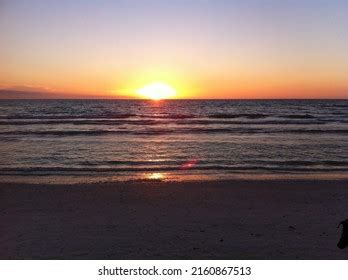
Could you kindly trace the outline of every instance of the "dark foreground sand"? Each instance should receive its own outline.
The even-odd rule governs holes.
[[[348,181],[334,181],[272,180],[270,181],[233,181],[178,183],[154,182],[138,182],[85,185],[26,185],[0,184],[0,259],[7,259],[348,259],[348,250],[339,250],[336,245],[342,231],[336,227],[341,220],[348,218]]]

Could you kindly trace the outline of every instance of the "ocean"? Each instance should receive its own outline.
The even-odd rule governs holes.
[[[164,100],[160,101],[140,100],[0,100],[0,181],[27,181],[74,182],[124,180],[180,180],[276,177],[298,177],[337,178],[348,177],[348,100]]]

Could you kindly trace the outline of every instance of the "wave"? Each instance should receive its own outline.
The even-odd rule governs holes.
[[[9,136],[26,136],[30,135],[43,136],[78,136],[80,135],[91,136],[119,134],[138,135],[151,135],[174,134],[218,134],[216,133],[225,134],[256,134],[260,133],[269,134],[348,134],[348,129],[280,129],[246,128],[175,128],[171,129],[165,128],[156,128],[158,129],[140,130],[97,130],[63,130],[41,131],[1,131],[0,135]]]
[[[143,118],[160,119],[190,119],[198,117],[196,115],[188,114],[160,114],[162,115],[156,114],[152,115],[148,114],[141,114],[143,115],[138,115],[138,117]]]
[[[191,114],[124,114],[120,113],[106,114],[99,113],[101,114],[81,114],[61,115],[57,114],[53,115],[49,114],[45,115],[4,115],[0,116],[0,119],[5,120],[98,120],[102,119],[106,120],[111,119],[121,119],[138,118],[161,119],[186,119],[195,118],[198,116]]]
[[[162,119],[148,119],[134,120],[136,119],[128,120],[46,120],[24,121],[11,121],[13,120],[5,121],[0,121],[0,125],[22,126],[31,125],[76,125],[74,126],[83,125],[97,125],[106,126],[129,125],[161,125],[165,124],[188,125],[259,125],[317,125],[330,123],[335,122],[347,123],[348,121],[336,119],[314,120],[261,120],[257,121],[251,120],[240,120],[236,121],[224,119],[178,119],[171,121],[167,117]]]
[[[133,125],[155,125],[165,123],[158,120],[150,119],[146,120],[104,120],[100,120],[97,119],[93,120],[46,120],[24,121],[0,121],[0,125],[65,125],[63,124],[72,125],[122,125],[126,124]],[[170,122],[165,122],[168,123]]]
[[[45,119],[50,120],[79,119],[125,119],[138,116],[135,114],[114,113],[112,114],[80,114],[62,115],[56,114],[34,115],[14,115],[0,116],[0,119],[24,120],[36,120]]]
[[[50,175],[72,175],[95,176],[96,174],[107,173],[134,172],[167,172],[174,171],[186,173],[192,171],[218,171],[216,172],[227,171],[230,173],[236,172],[255,171],[284,172],[327,172],[331,171],[340,172],[344,172],[348,171],[348,168],[342,167],[338,167],[334,168],[330,167],[323,167],[311,168],[303,166],[292,167],[270,166],[261,166],[257,165],[247,166],[237,166],[215,165],[206,165],[200,166],[198,165],[191,169],[183,169],[179,166],[175,167],[165,167],[161,166],[155,167],[106,167],[91,168],[69,167],[36,167],[22,168],[8,167],[0,168],[0,172],[2,176],[17,175],[37,175],[41,176]]]
[[[319,125],[334,122],[343,123],[347,123],[347,115],[339,113],[332,112],[321,116],[316,116],[312,114],[285,114],[245,113],[239,113],[191,114],[164,113],[148,114],[102,113],[98,114],[56,115],[51,114],[45,115],[4,115],[0,116],[0,125],[60,125],[64,124],[69,125],[108,125],[112,126],[121,125],[155,125],[160,124],[194,125],[198,124],[207,125],[220,124],[229,125],[227,124],[236,125],[300,125],[304,124],[313,125]]]
[[[345,108],[348,108],[348,105],[342,105],[338,104],[331,107]]]
[[[259,119],[269,117],[270,115],[257,113],[241,114],[228,114],[220,113],[218,114],[211,114],[207,116],[210,118],[220,118],[224,119],[235,118],[242,118],[255,119]]]
[[[310,114],[288,114],[286,115],[282,115],[278,116],[281,118],[292,119],[313,119],[316,117]]]
[[[115,166],[113,165],[120,166],[152,166],[157,165],[166,166],[175,165],[175,166],[186,163],[185,162],[185,158],[184,157],[182,161],[174,160],[151,161],[136,160],[130,161],[115,160],[90,162],[80,162],[79,165],[84,166],[103,166],[107,165],[108,166]]]
[[[318,161],[300,160],[286,160],[282,161],[272,160],[254,160],[249,163],[252,164],[270,165],[283,166],[340,166],[338,167],[347,166],[348,168],[348,161],[327,160]]]

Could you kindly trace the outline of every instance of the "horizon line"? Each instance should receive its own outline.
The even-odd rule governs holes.
[[[90,101],[97,100],[116,100],[120,101],[122,100],[127,101],[131,100],[136,101],[150,101],[154,102],[171,101],[175,101],[186,100],[191,101],[198,100],[196,101],[213,100],[236,100],[234,101],[243,100],[248,100],[252,101],[263,100],[299,100],[335,100],[348,100],[348,96],[347,98],[172,98],[156,100],[151,99],[147,98],[1,98],[0,96],[0,101],[20,100],[24,101],[31,100],[43,101],[52,100],[52,101],[59,100],[92,100]]]

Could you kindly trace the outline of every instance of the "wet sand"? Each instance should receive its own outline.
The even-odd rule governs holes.
[[[120,182],[99,184],[57,185],[0,184],[0,259],[7,259],[348,259],[348,250],[339,250],[336,245],[342,231],[336,227],[340,221],[348,218],[348,187],[347,180],[235,180],[231,181],[190,182]]]

